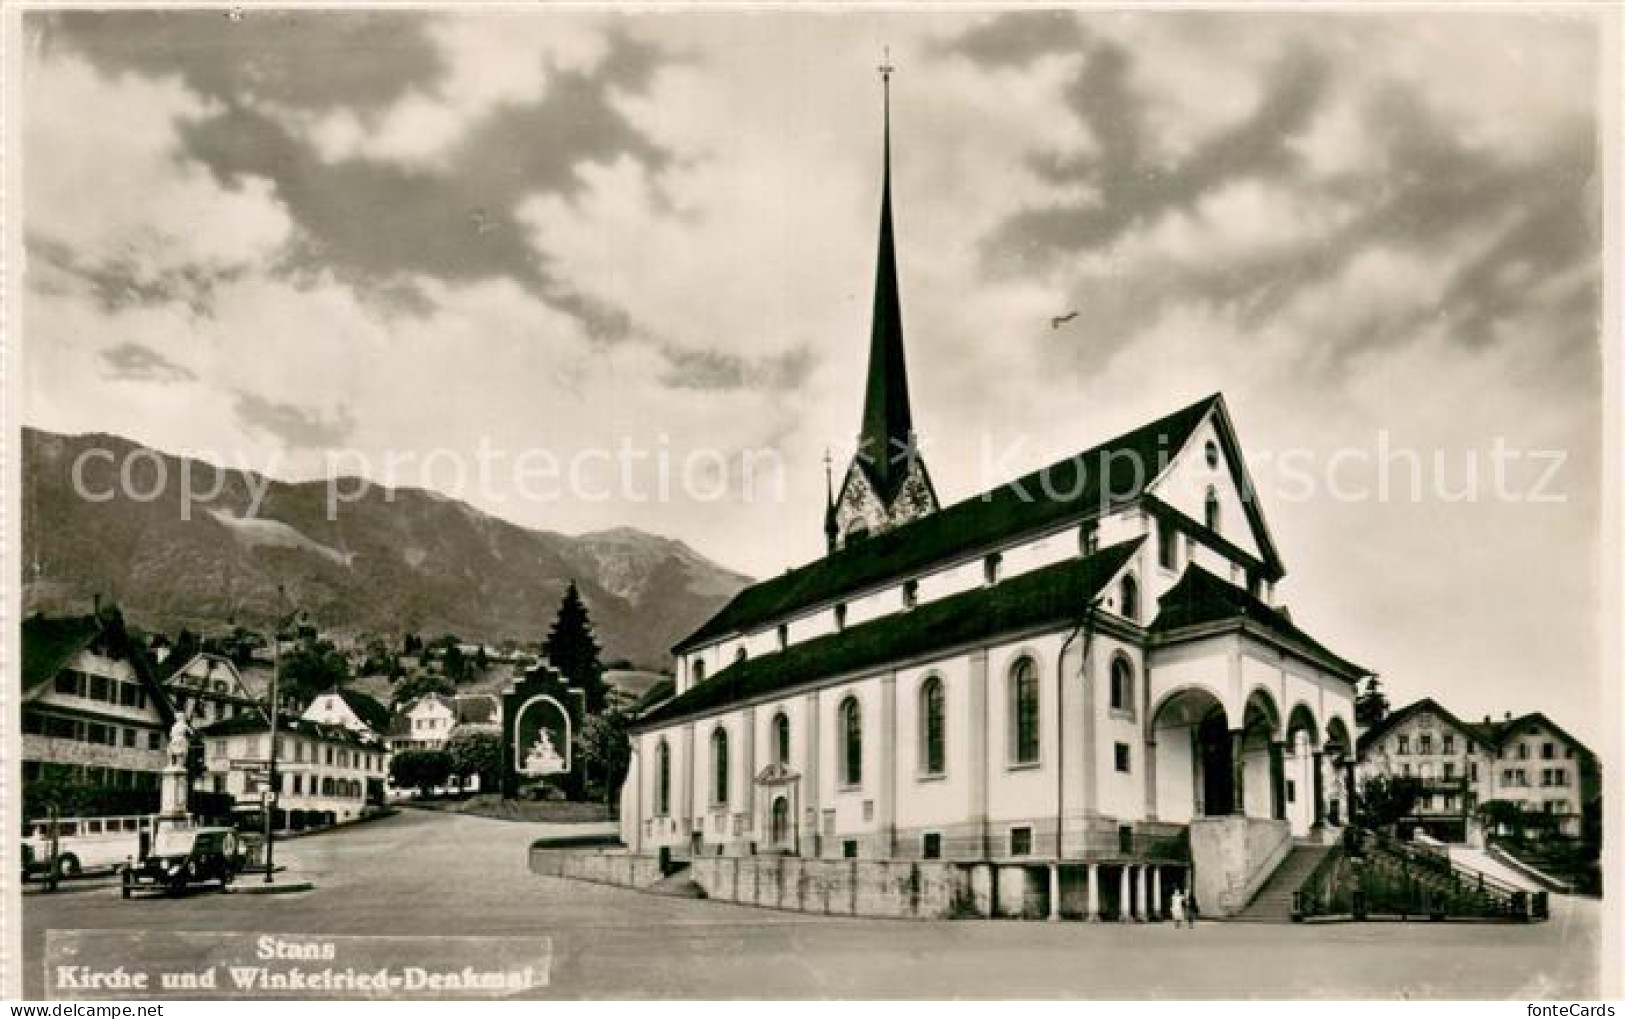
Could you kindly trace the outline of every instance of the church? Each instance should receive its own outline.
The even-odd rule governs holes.
[[[911,413],[892,209],[887,72],[878,251],[867,375],[857,448],[839,486],[826,496],[824,557],[748,588],[674,648],[677,694],[636,721],[630,774],[622,790],[622,839],[632,851],[688,858],[785,855],[816,859],[981,861],[1048,876],[1052,918],[1073,886],[1090,920],[1112,903],[1119,918],[1157,919],[1176,886],[1194,888],[1208,914],[1238,911],[1298,844],[1330,840],[1347,816],[1352,779],[1355,683],[1370,673],[1303,631],[1276,596],[1285,568],[1251,485],[1241,445],[1222,395],[1213,395],[992,490],[943,506],[918,446]]]

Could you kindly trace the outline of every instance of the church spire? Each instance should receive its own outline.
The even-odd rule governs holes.
[[[916,453],[914,432],[908,394],[891,200],[889,82],[894,69],[888,59],[879,66],[883,84],[883,176],[878,247],[867,382],[857,458],[865,464],[882,497],[888,500],[895,495]]]
[[[858,447],[832,508],[826,504],[826,536],[832,551],[935,511],[938,507],[935,491],[918,452],[908,395],[891,196],[889,79],[894,71],[888,58],[879,68],[883,86],[883,166],[879,235],[867,381]]]
[[[826,501],[824,527],[827,551],[832,552],[838,547],[839,537],[839,527],[831,474],[832,460],[829,450],[826,448],[824,456],[824,466],[826,485]]]

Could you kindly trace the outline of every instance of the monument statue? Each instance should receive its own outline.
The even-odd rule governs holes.
[[[564,761],[554,745],[549,731],[543,728],[538,730],[537,738],[528,751],[525,761],[525,771],[534,774],[549,774],[565,771]]]
[[[177,716],[171,728],[168,749],[169,763],[171,767],[184,768],[189,745],[189,729],[184,717]]]

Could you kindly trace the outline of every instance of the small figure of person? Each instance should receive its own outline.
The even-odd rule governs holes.
[[[1170,910],[1175,930],[1184,925],[1186,916],[1185,903],[1185,896],[1183,890],[1175,888],[1171,899]]]
[[[1193,890],[1186,896],[1185,907],[1187,920],[1187,924],[1192,930],[1196,926],[1196,922],[1199,914],[1199,906]]]

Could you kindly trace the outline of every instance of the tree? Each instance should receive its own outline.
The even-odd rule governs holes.
[[[626,717],[613,707],[587,719],[577,733],[577,753],[590,782],[594,774],[601,783],[605,803],[609,804],[615,792],[625,778],[630,760],[631,750]]]
[[[350,667],[347,658],[337,650],[331,641],[323,639],[304,639],[281,656],[279,687],[281,695],[294,697],[302,704],[307,704],[322,692],[347,683],[350,678]]]
[[[1362,785],[1359,803],[1361,822],[1365,827],[1376,828],[1388,827],[1413,814],[1422,792],[1422,782],[1413,776],[1395,776],[1376,775],[1367,778]]]
[[[1376,676],[1370,676],[1366,681],[1364,690],[1355,698],[1355,714],[1357,726],[1368,730],[1381,723],[1388,716],[1390,704],[1386,694],[1382,691],[1380,682]]]
[[[454,687],[444,676],[423,672],[398,680],[394,686],[393,701],[396,706],[405,704],[420,697],[435,693],[451,696],[454,692]]]
[[[494,729],[463,726],[454,730],[448,740],[447,751],[450,757],[452,774],[461,780],[477,775],[481,791],[490,791],[498,787],[503,753],[500,733]]]
[[[603,667],[599,658],[600,648],[594,636],[588,611],[575,582],[571,581],[564,595],[556,618],[542,646],[543,653],[553,667],[562,673],[566,681],[581,688],[585,694],[588,712],[595,714],[602,710],[605,697],[602,679]]]
[[[469,678],[470,671],[468,661],[457,644],[453,643],[446,647],[443,660],[443,671],[445,675],[453,684],[460,683]]]
[[[1492,834],[1510,834],[1515,840],[1521,840],[1524,835],[1525,815],[1519,804],[1512,801],[1500,799],[1491,799],[1480,804],[1477,811],[1478,815]]]
[[[433,788],[444,786],[453,772],[452,759],[446,751],[436,750],[414,750],[397,753],[391,758],[390,771],[392,780],[398,788],[417,789],[423,797],[429,795]]]

